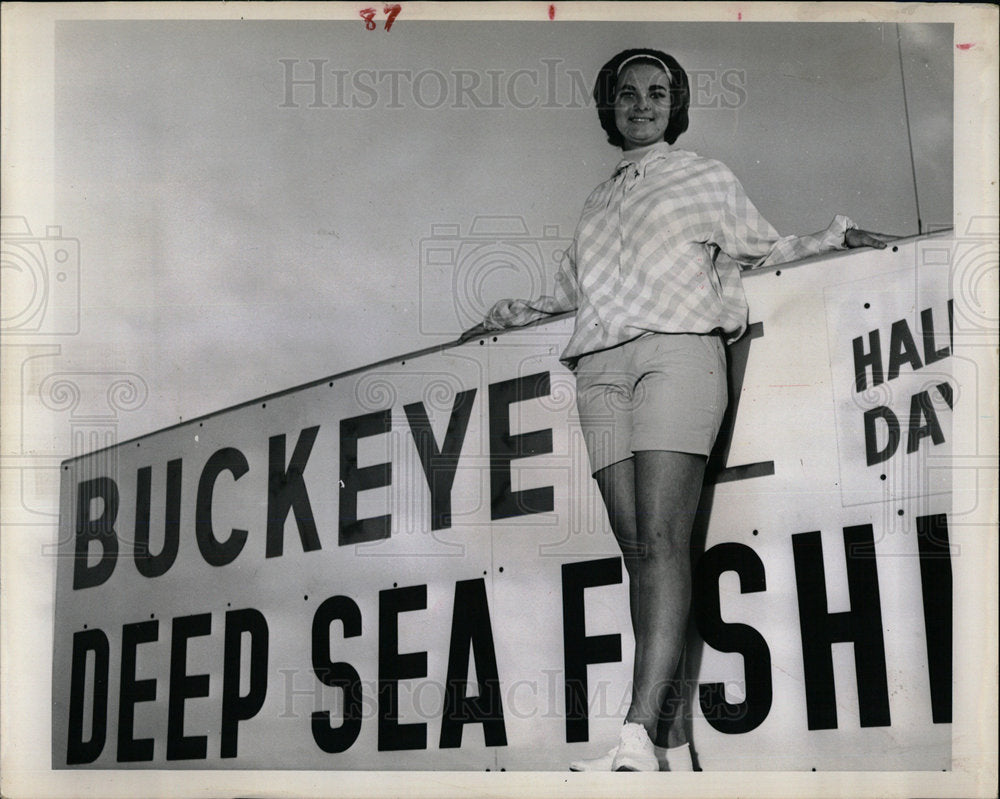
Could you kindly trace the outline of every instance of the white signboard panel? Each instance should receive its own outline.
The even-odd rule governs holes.
[[[55,768],[562,769],[574,758],[603,752],[614,741],[627,705],[631,652],[626,576],[589,468],[575,412],[573,376],[556,360],[573,326],[569,318],[381,364],[268,397],[64,463],[55,625],[52,761]],[[695,537],[694,612],[688,655],[692,742],[705,769],[948,769],[951,749],[951,579],[947,469],[951,408],[961,395],[951,383],[947,269],[916,269],[916,241],[892,249],[838,254],[746,276],[751,332],[730,349],[731,415],[710,468]]]
[[[912,268],[895,273],[878,274],[825,289],[828,331],[832,341],[856,331],[849,348],[834,346],[832,363],[837,413],[838,447],[842,462],[841,489],[846,505],[893,500],[950,491],[950,421],[956,388],[951,376],[952,308],[945,281],[939,286],[925,286],[919,297]],[[863,436],[856,435],[860,416]],[[854,468],[857,463],[864,463],[865,469]]]

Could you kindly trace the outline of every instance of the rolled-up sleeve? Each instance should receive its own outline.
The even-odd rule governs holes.
[[[831,251],[845,249],[846,231],[854,226],[853,222],[845,215],[837,215],[826,229],[812,234],[797,236],[779,236],[776,230],[763,217],[748,197],[738,179],[731,175],[726,200],[720,221],[716,244],[731,258],[747,268],[754,269],[793,261]]]

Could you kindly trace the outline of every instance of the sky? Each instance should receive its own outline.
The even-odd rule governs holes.
[[[724,161],[737,175],[766,218],[782,233],[818,231],[843,212],[867,229],[900,235],[918,232],[895,25],[815,23],[409,23],[401,16],[389,29],[366,30],[363,21],[295,22],[66,22],[56,25],[54,146],[57,219],[64,235],[80,239],[81,332],[62,349],[63,366],[138,374],[149,391],[141,408],[122,414],[117,433],[121,440],[334,373],[455,339],[497,298],[530,294],[551,280],[555,254],[571,237],[583,200],[613,169],[621,153],[606,142],[588,94],[600,64],[625,47],[649,45],[671,52],[691,74],[694,86],[690,128],[674,146]],[[952,27],[946,24],[902,25],[900,33],[923,229],[949,227],[952,215]],[[526,240],[529,252],[502,265],[499,255]],[[491,259],[474,248],[485,236],[496,241]],[[443,251],[451,266],[427,262]]]

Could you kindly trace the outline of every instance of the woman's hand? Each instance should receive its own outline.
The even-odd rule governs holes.
[[[847,248],[872,247],[878,249],[884,249],[886,246],[886,241],[896,237],[871,232],[856,228],[848,228],[845,234],[845,244]]]
[[[458,343],[462,343],[471,339],[486,335],[489,331],[482,322],[463,332],[458,339]]]

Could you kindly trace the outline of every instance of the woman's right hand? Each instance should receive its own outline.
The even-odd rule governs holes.
[[[887,245],[885,243],[899,237],[876,233],[852,227],[846,230],[844,242],[846,247],[850,249],[865,247],[872,247],[878,249],[884,249]]]
[[[463,332],[458,339],[458,343],[463,343],[471,339],[483,336],[490,332],[483,323],[480,323],[475,326]]]

